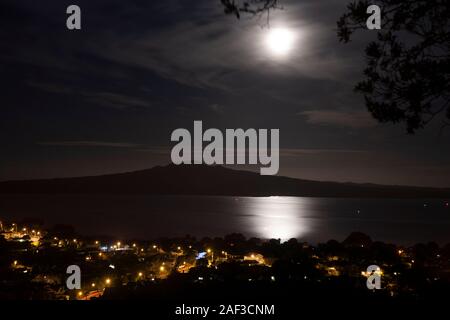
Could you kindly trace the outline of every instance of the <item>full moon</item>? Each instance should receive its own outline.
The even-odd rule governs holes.
[[[295,37],[294,33],[290,30],[286,28],[275,28],[270,30],[266,37],[266,45],[268,49],[271,53],[277,57],[285,57],[289,55],[293,48],[295,43]]]

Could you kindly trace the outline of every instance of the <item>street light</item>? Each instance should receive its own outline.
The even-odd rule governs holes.
[[[207,250],[208,255],[209,254],[211,254],[211,258],[208,262],[208,266],[211,266],[214,260],[214,253],[209,247]]]

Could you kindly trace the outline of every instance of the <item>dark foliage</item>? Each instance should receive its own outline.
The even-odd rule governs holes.
[[[365,79],[356,85],[355,90],[364,95],[366,105],[376,120],[383,122],[406,122],[407,133],[413,133],[422,128],[438,115],[442,117],[445,126],[449,124],[450,114],[450,2],[445,0],[385,0],[369,1],[364,0],[351,2],[347,8],[347,12],[337,21],[339,41],[348,43],[354,32],[358,30],[367,30],[366,21],[369,15],[365,12],[370,4],[378,4],[382,11],[382,27],[377,32],[377,39],[369,43],[366,48],[367,67],[364,71]]]

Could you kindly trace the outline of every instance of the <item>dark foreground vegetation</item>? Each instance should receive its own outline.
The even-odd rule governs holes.
[[[170,305],[196,303],[210,304],[231,302],[247,303],[287,304],[292,307],[298,304],[319,303],[326,305],[345,303],[360,305],[371,303],[402,306],[433,303],[447,298],[450,287],[450,245],[441,247],[434,243],[420,244],[410,247],[404,247],[372,241],[367,235],[355,232],[342,242],[332,240],[315,246],[292,239],[285,242],[278,240],[246,239],[243,235],[233,234],[220,238],[196,239],[192,237],[157,239],[150,241],[128,241],[104,238],[84,238],[77,235],[70,226],[57,226],[50,230],[40,230],[38,226],[18,224],[3,224],[0,240],[0,300],[147,300],[153,303],[161,302]],[[81,289],[69,290],[66,285],[68,265],[78,265],[81,270]],[[366,285],[367,269],[371,265],[380,266],[381,290],[369,290]]]

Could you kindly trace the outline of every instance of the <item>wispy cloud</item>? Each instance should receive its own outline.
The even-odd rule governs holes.
[[[85,100],[99,106],[108,107],[119,109],[134,108],[132,107],[141,108],[151,107],[151,105],[149,101],[133,96],[109,92],[97,92],[80,89],[68,85],[52,83],[27,82],[29,86],[51,93],[71,95],[77,95],[85,98]]]
[[[306,117],[306,121],[311,124],[343,127],[356,128],[368,128],[373,127],[377,125],[376,121],[373,119],[367,111],[344,111],[322,110],[314,110],[312,111],[306,111],[300,112],[297,114]]]
[[[224,111],[224,109],[222,105],[216,104],[212,104],[208,106],[209,109],[215,113],[222,114]]]
[[[367,150],[345,149],[330,149],[298,148],[283,148],[281,149],[280,150],[280,156],[289,157],[295,157],[305,155],[310,155],[331,154],[358,154],[370,152]]]
[[[88,44],[89,51],[98,57],[124,65],[152,71],[162,77],[190,86],[204,88],[236,89],[242,80],[247,78],[254,80],[272,75],[311,79],[335,79],[346,70],[352,57],[338,55],[324,46],[331,36],[334,40],[335,34],[305,13],[311,11],[311,5],[290,1],[285,2],[285,10],[274,12],[271,18],[271,27],[286,25],[298,35],[297,48],[287,60],[273,58],[267,48],[267,35],[271,29],[262,27],[256,19],[243,19],[239,21],[223,14],[223,8],[217,2],[201,2],[204,17],[201,23],[188,18],[183,18],[162,30],[143,29],[141,33],[117,37],[116,33],[105,31],[97,41]]]
[[[52,93],[63,94],[71,94],[76,93],[74,89],[68,86],[62,84],[52,83],[42,83],[33,81],[29,81],[27,84],[32,87],[40,89],[40,90]]]
[[[84,93],[83,95],[88,98],[89,101],[99,105],[109,107],[121,109],[131,107],[149,107],[150,103],[147,101],[138,98],[120,94],[108,92],[99,92],[97,93]]]
[[[142,147],[142,145],[138,144],[119,142],[92,141],[52,141],[48,142],[39,142],[36,144],[43,146],[48,146],[71,147],[100,147],[121,148],[131,148]]]

